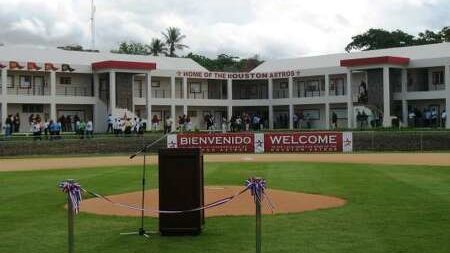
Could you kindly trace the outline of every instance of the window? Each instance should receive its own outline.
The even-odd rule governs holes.
[[[60,84],[64,85],[68,85],[72,84],[71,79],[71,77],[60,77]]]
[[[42,104],[23,104],[22,107],[22,112],[25,113],[42,113],[44,112]]]
[[[35,86],[39,86],[40,87],[44,86],[44,78],[41,76],[36,76],[33,78],[33,82]]]
[[[158,81],[153,81],[152,80],[151,87],[158,88],[160,87],[160,82]]]
[[[10,88],[14,88],[14,76],[8,76],[7,79],[7,87]]]
[[[330,81],[330,95],[344,95],[344,78],[331,78]]]
[[[31,88],[31,84],[32,84],[31,80],[31,76],[20,76],[19,82],[20,88],[27,88],[25,89]]]
[[[201,84],[199,83],[190,83],[190,93],[201,93]]]
[[[443,71],[435,71],[437,72],[432,72],[432,84],[435,85],[439,85],[444,84],[444,75]]]
[[[287,89],[288,87],[288,82],[280,82],[280,89]]]

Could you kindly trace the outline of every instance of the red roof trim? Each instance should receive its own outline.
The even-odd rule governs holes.
[[[144,62],[140,62],[120,61],[104,61],[100,62],[97,62],[92,64],[92,68],[93,70],[114,69],[118,69],[137,70],[152,70],[156,69],[156,63]]]
[[[405,65],[409,64],[410,59],[409,58],[401,57],[387,56],[383,56],[381,57],[373,57],[365,58],[349,59],[341,60],[339,64],[343,67],[353,67],[369,65],[386,64],[401,65]]]

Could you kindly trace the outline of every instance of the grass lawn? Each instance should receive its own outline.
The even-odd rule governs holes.
[[[354,252],[408,252],[429,253],[450,252],[450,167],[394,166],[297,163],[266,163],[260,164],[206,163],[205,180],[208,185],[242,185],[247,177],[255,175],[265,177],[270,188],[338,196],[349,200],[346,206],[340,208],[296,214],[263,216],[263,252],[315,252],[319,253]],[[55,253],[66,252],[66,212],[63,208],[65,197],[57,188],[58,181],[68,178],[76,178],[85,188],[106,194],[122,193],[139,190],[141,167],[116,167],[108,168],[22,172],[0,172],[0,253],[32,253],[36,252]],[[210,252],[219,253],[254,252],[254,217],[231,217],[207,218],[205,231],[198,237],[165,237],[155,236],[148,240],[133,236],[120,236],[119,232],[126,232],[138,228],[138,218],[103,216],[82,213],[76,217],[76,252],[154,252],[161,253],[176,252],[191,253]],[[157,176],[156,166],[149,170],[149,184],[155,187]],[[157,219],[146,218],[147,228],[157,228]]]

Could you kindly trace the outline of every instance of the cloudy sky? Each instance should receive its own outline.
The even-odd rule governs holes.
[[[184,43],[191,47],[184,53],[191,51],[210,56],[225,53],[245,57],[257,54],[265,59],[269,59],[342,52],[344,48],[351,40],[351,36],[363,32],[372,27],[378,27],[388,29],[401,29],[413,34],[426,29],[438,30],[450,23],[450,0],[444,0],[303,0],[95,0],[96,8],[96,35],[97,48],[101,50],[109,50],[117,47],[119,41],[128,40],[148,42],[154,37],[160,37],[163,30],[170,26],[179,27],[187,37]],[[51,46],[74,44],[80,44],[88,48],[90,39],[89,21],[91,0],[0,0],[0,43]]]

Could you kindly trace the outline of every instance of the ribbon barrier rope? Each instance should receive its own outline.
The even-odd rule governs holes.
[[[273,212],[274,206],[265,192],[267,185],[265,179],[256,177],[252,177],[245,181],[245,188],[231,196],[217,200],[204,206],[186,210],[153,210],[145,209],[135,206],[116,202],[105,196],[92,191],[87,190],[81,187],[78,183],[73,180],[67,180],[60,183],[59,187],[61,191],[67,194],[68,208],[68,239],[69,253],[74,253],[74,241],[73,237],[74,233],[74,225],[73,227],[74,214],[78,214],[82,200],[82,192],[88,193],[94,197],[102,199],[114,205],[135,210],[154,213],[177,214],[193,212],[212,208],[226,204],[247,191],[250,191],[255,203],[256,219],[256,252],[261,253],[261,205],[265,198],[269,209]]]

